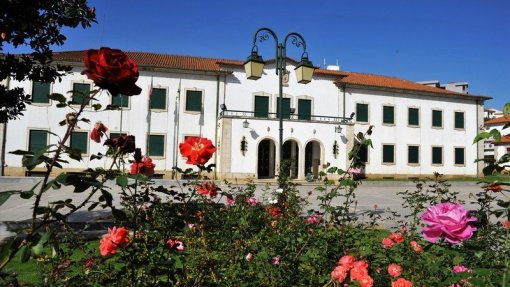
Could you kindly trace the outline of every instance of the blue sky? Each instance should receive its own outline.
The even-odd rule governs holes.
[[[310,59],[316,65],[322,65],[325,59],[328,64],[335,64],[337,60],[343,70],[393,76],[413,81],[439,80],[443,83],[455,81],[468,81],[471,94],[491,96],[495,99],[487,102],[485,106],[499,108],[510,101],[510,0],[435,0],[421,1],[399,0],[381,0],[255,1],[228,0],[224,1],[176,1],[98,0],[89,3],[96,8],[98,23],[85,30],[80,28],[64,31],[68,38],[64,46],[55,48],[56,51],[89,49],[104,46],[126,50],[164,53],[244,60],[250,53],[254,31],[261,27],[268,27],[276,32],[281,41],[288,32],[298,32],[305,38]],[[274,42],[259,43],[259,52],[265,59],[274,58]],[[299,59],[302,50],[288,45],[287,55]],[[7,52],[24,52],[20,50],[6,49]]]

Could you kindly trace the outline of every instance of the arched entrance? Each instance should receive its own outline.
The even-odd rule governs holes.
[[[270,139],[264,139],[259,143],[258,148],[258,152],[257,157],[258,155],[257,174],[259,179],[270,178],[275,178],[275,155],[276,149],[274,141]]]
[[[296,141],[292,140],[288,140],[284,142],[283,147],[283,160],[287,162],[288,162],[288,169],[289,178],[293,179],[298,177],[298,171],[299,147]]]
[[[320,143],[317,141],[311,141],[306,145],[305,150],[305,177],[308,173],[312,174],[314,178],[318,178],[319,172],[320,160],[321,152]]]

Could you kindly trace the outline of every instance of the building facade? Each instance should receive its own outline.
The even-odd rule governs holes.
[[[483,103],[487,98],[416,83],[392,77],[324,69],[317,69],[311,82],[306,85],[298,84],[294,76],[295,61],[289,59],[287,63],[288,79],[283,90],[282,115],[284,119],[283,138],[283,158],[291,161],[291,177],[303,181],[307,175],[318,176],[319,172],[333,165],[343,169],[348,168],[348,153],[356,142],[355,135],[373,125],[373,148],[363,152],[362,156],[366,162],[365,172],[368,177],[411,178],[431,175],[436,172],[459,177],[480,175],[483,166],[473,161],[483,155],[483,144],[471,144],[483,123]],[[88,168],[109,167],[108,159],[92,159],[91,155],[105,152],[105,147],[89,140],[90,132],[95,122],[100,121],[108,127],[110,137],[126,134],[135,135],[138,146],[154,160],[157,175],[166,178],[173,177],[172,167],[188,168],[178,150],[178,144],[190,135],[210,138],[219,149],[211,160],[216,166],[210,177],[221,179],[271,179],[277,176],[279,164],[278,77],[275,73],[274,61],[266,62],[263,77],[256,81],[246,79],[242,61],[134,52],[127,52],[128,56],[139,64],[140,75],[137,85],[143,89],[141,95],[129,97],[119,96],[113,97],[104,92],[97,98],[102,107],[97,112],[91,104],[83,114],[91,123],[80,122],[67,144],[82,151],[83,161],[72,161],[64,168],[70,172],[80,172]],[[78,103],[82,93],[88,93],[94,88],[93,83],[80,73],[84,68],[82,62],[84,51],[55,53],[55,62],[74,66],[73,74],[63,77],[62,81],[51,84],[9,81],[9,88],[22,87],[32,96],[34,102],[19,120],[12,121],[5,127],[4,174],[15,176],[35,175],[44,170],[42,166],[29,172],[21,166],[21,157],[7,152],[18,149],[33,150],[49,144],[56,144],[59,139],[52,134],[63,135],[66,127],[59,124],[71,110],[56,107],[56,103],[47,98],[49,93],[59,93]],[[121,110],[108,110],[104,108],[111,104],[121,106]]]

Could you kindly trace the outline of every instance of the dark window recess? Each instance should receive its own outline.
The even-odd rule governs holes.
[[[383,145],[383,163],[393,163],[395,162],[394,155],[394,145]]]
[[[286,119],[290,119],[290,98],[282,98],[283,106],[282,105],[282,110],[283,118]],[[277,100],[277,112],[278,118],[280,118],[280,114],[279,105],[280,102],[278,98]]]
[[[465,152],[464,148],[455,148],[454,153],[454,157],[455,155],[454,161],[456,165],[464,165],[465,163]]]
[[[368,122],[368,104],[362,104],[358,103],[357,105],[356,103],[356,121],[361,122]]]
[[[152,109],[156,109],[165,110],[167,106],[166,101],[166,89],[154,88],[153,90],[152,88],[152,93],[150,101],[150,108]]]
[[[299,99],[298,100],[298,119],[301,120],[311,120],[311,100]]]
[[[200,91],[187,91],[186,94],[186,111],[190,111],[201,112],[202,110],[202,92]]]
[[[29,151],[35,152],[36,151],[46,147],[48,142],[48,135],[47,131],[43,130],[30,130],[29,133]]]
[[[433,110],[432,113],[432,126],[435,127],[442,127],[442,111],[438,110]]]
[[[395,122],[395,110],[393,106],[383,106],[383,123],[386,124],[394,124]]]
[[[419,109],[417,108],[409,108],[408,111],[408,125],[414,126],[418,126],[419,124]]]
[[[78,83],[74,83],[73,86],[72,100],[72,104],[79,105],[81,105],[90,95],[90,84]]]
[[[408,146],[408,163],[411,164],[418,164],[419,162],[419,146]]]
[[[70,142],[70,147],[73,149],[79,149],[81,152],[81,154],[85,154],[87,153],[88,141],[88,133],[86,132],[72,132]]]
[[[149,156],[164,156],[164,152],[165,148],[164,144],[165,140],[164,139],[164,135],[149,135],[149,150],[148,152]]]
[[[120,94],[116,96],[112,96],[112,99],[111,104],[120,107],[125,108],[129,107],[129,97],[124,95],[120,95]]]
[[[443,163],[442,154],[442,147],[432,147],[432,164],[441,164]]]
[[[455,129],[464,129],[464,112],[455,112],[455,117],[454,122],[455,120],[454,126],[455,124]]]

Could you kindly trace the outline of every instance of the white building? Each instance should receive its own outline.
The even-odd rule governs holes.
[[[290,76],[283,93],[284,139],[284,158],[293,159],[292,176],[302,181],[307,173],[316,174],[329,166],[348,167],[347,155],[354,143],[354,135],[374,124],[373,147],[362,156],[366,159],[366,175],[373,177],[406,178],[432,175],[435,171],[455,177],[480,175],[483,164],[473,162],[483,154],[483,144],[471,144],[483,123],[483,104],[487,97],[469,95],[391,77],[317,68],[312,82],[306,85],[297,84],[294,73],[295,62],[289,59],[287,65]],[[139,96],[111,98],[105,91],[98,99],[103,108],[98,113],[91,107],[83,114],[91,123],[81,122],[68,144],[83,151],[83,162],[72,162],[65,169],[70,172],[80,172],[87,168],[108,167],[107,160],[91,160],[90,155],[105,151],[105,146],[89,141],[89,133],[96,121],[102,121],[109,129],[110,136],[126,133],[135,135],[139,146],[154,159],[157,174],[166,178],[172,177],[172,166],[188,167],[178,151],[178,144],[188,136],[202,136],[211,139],[219,149],[210,162],[216,164],[215,172],[209,176],[223,179],[274,178],[279,164],[277,104],[278,94],[278,77],[275,73],[274,60],[266,63],[263,77],[257,81],[247,80],[241,61],[135,52],[127,52],[128,56],[139,64],[140,77],[137,83],[143,90]],[[44,171],[42,166],[29,173],[21,165],[21,157],[6,152],[20,149],[33,150],[43,145],[57,143],[58,139],[46,131],[61,135],[66,129],[59,124],[70,110],[65,108],[59,109],[47,97],[47,93],[59,93],[71,98],[70,90],[93,90],[93,83],[80,73],[84,68],[82,62],[84,51],[55,53],[54,58],[56,62],[74,66],[74,73],[51,85],[42,85],[38,83],[9,81],[9,88],[22,87],[34,97],[34,102],[19,120],[9,122],[5,131],[5,175],[22,176]],[[122,111],[102,110],[111,103],[124,105]],[[148,96],[152,84],[153,91],[150,113]],[[352,111],[356,113],[352,120],[348,118]],[[247,148],[241,151],[242,144]]]
[[[496,129],[501,132],[502,137],[500,141],[492,141],[494,140],[485,141],[484,144],[485,153],[484,154],[486,158],[493,158],[497,160],[501,158],[504,154],[510,153],[510,133],[509,129],[503,129],[504,126],[510,122],[510,117],[500,116],[502,117],[493,118],[489,120],[485,121],[485,125],[486,131]]]

